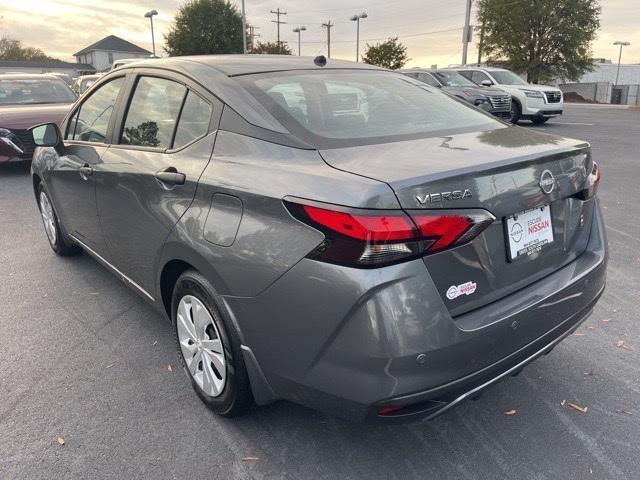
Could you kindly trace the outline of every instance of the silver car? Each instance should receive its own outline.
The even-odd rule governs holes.
[[[589,315],[605,287],[607,244],[596,190],[601,176],[587,143],[514,127],[407,76],[362,64],[317,58],[250,55],[168,58],[126,65],[100,78],[73,107],[59,129],[51,123],[31,129],[37,148],[32,165],[33,185],[49,243],[56,254],[69,255],[83,250],[103,264],[174,322],[178,354],[199,398],[220,415],[235,417],[251,407],[285,399],[358,421],[389,422],[436,416],[550,351]]]

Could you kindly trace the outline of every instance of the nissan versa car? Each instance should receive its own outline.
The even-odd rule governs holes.
[[[59,130],[53,123],[31,129],[38,147],[32,166],[33,184],[48,239],[55,253],[66,256],[84,249],[173,320],[179,356],[196,393],[216,412],[227,417],[244,413],[253,402],[262,405],[282,398],[359,421],[384,422],[433,417],[549,352],[590,314],[605,286],[607,244],[596,192],[600,175],[587,143],[514,127],[406,76],[369,65],[317,58],[250,55],[167,58],[124,66],[100,78],[73,107]]]

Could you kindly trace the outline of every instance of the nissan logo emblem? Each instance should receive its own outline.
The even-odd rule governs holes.
[[[539,185],[542,191],[546,194],[550,194],[554,190],[555,184],[555,179],[552,173],[548,170],[544,170],[540,177]]]

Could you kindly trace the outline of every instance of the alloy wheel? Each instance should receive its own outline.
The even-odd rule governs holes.
[[[43,190],[40,194],[39,202],[40,204],[40,210],[46,233],[50,242],[52,246],[55,246],[57,241],[57,234],[55,222],[55,216],[50,202],[45,192]]]
[[[176,319],[178,338],[182,354],[188,371],[199,387],[209,396],[216,397],[220,395],[224,389],[226,381],[226,361],[222,339],[213,317],[204,304],[197,298],[191,295],[185,295],[179,301]]]

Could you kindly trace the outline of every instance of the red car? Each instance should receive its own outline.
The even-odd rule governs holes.
[[[18,146],[22,153],[10,156],[0,153],[0,162],[13,161],[30,161],[32,157],[35,146],[28,129],[34,125],[52,122],[59,125],[75,100],[76,96],[63,80],[53,75],[43,74],[1,74],[0,79],[0,138],[10,138],[13,143]]]

